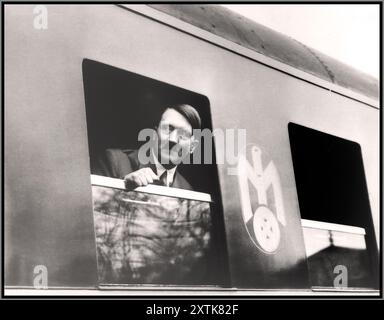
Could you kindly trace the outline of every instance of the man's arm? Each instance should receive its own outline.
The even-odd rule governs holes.
[[[124,176],[125,183],[126,187],[128,190],[132,190],[136,188],[137,187],[145,186],[149,184],[152,184],[160,179],[159,178],[150,167],[146,167],[130,173]]]
[[[136,188],[136,187],[145,186],[159,180],[158,176],[154,173],[152,169],[148,167],[138,169],[133,158],[132,160],[128,155],[129,152],[134,153],[131,151],[125,152],[119,149],[107,149],[106,154],[110,175],[115,178],[124,179],[128,190],[132,190]]]
[[[134,167],[126,153],[124,152],[120,149],[107,149],[105,153],[106,157],[109,174],[110,177],[122,179],[124,178],[124,176],[134,171]]]

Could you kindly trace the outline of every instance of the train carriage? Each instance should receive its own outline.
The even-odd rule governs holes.
[[[5,200],[4,204],[5,284],[7,294],[17,294],[18,289],[48,288],[48,294],[67,289],[91,293],[143,294],[158,292],[165,294],[264,294],[295,291],[304,294],[379,294],[380,191],[380,125],[379,88],[376,80],[294,40],[218,6],[210,5],[21,5],[5,4],[4,9]],[[211,163],[183,165],[180,169],[194,187],[194,191],[151,185],[128,191],[123,180],[106,175],[104,151],[109,148],[134,149],[143,145],[138,139],[139,130],[153,126],[163,106],[175,103],[189,103],[201,114],[203,128],[213,131]],[[203,150],[202,159],[210,152]]]

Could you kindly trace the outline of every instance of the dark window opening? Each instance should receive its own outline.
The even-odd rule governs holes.
[[[127,213],[136,213],[141,210],[148,216],[153,216],[153,220],[147,220],[148,227],[163,225],[152,208],[159,208],[167,201],[167,197],[157,196],[142,196],[135,192],[111,191],[105,188],[93,188],[94,207],[99,209],[94,215],[99,225],[96,232],[104,232],[99,239],[104,245],[98,248],[99,264],[101,258],[111,264],[99,269],[99,282],[115,284],[215,285],[228,286],[227,258],[218,175],[215,160],[212,164],[182,164],[177,167],[178,172],[189,182],[195,191],[210,194],[212,201],[209,206],[211,223],[208,258],[203,261],[207,266],[198,266],[199,275],[176,274],[171,268],[165,271],[163,277],[150,270],[156,270],[157,266],[169,263],[177,270],[195,262],[183,257],[183,251],[175,252],[174,257],[165,255],[178,248],[171,246],[163,233],[160,243],[157,238],[145,243],[130,263],[125,266],[121,276],[113,277],[112,258],[104,253],[113,251],[125,249],[120,247],[112,248],[105,245],[109,238],[105,230],[112,220],[116,221],[110,234],[113,238],[117,236],[123,238],[123,234],[118,229],[127,228],[129,234],[134,234],[135,238],[127,239],[125,245],[133,247],[132,242],[141,240],[149,234],[138,235],[128,228],[136,223],[136,227],[144,221],[126,223]],[[94,61],[86,59],[83,62],[83,74],[91,175],[110,176],[106,155],[106,149],[137,150],[144,142],[138,142],[138,134],[141,129],[158,126],[159,119],[167,106],[178,104],[190,104],[197,110],[202,120],[202,128],[212,129],[209,101],[207,97],[172,85]],[[198,242],[200,229],[187,228],[185,223],[195,223],[188,213],[188,221],[183,220],[185,228],[178,233],[186,232]],[[113,199],[107,204],[95,198],[95,191],[99,196],[102,190],[104,196]],[[164,244],[167,240],[170,250],[158,250],[154,247]],[[109,215],[118,207],[124,215],[120,214],[112,219]],[[173,223],[164,227],[172,231],[172,238],[177,232]],[[146,201],[150,203],[147,211],[137,205]],[[201,211],[205,208],[200,202],[192,204]],[[180,207],[191,206],[191,202],[182,200]],[[155,256],[156,261],[142,262]],[[188,241],[174,241],[182,246]],[[158,252],[164,252],[164,256],[159,257]],[[197,209],[189,211],[193,215]],[[152,233],[156,238],[160,233]],[[202,256],[199,251],[195,256]],[[191,259],[192,254],[186,255]],[[137,261],[133,261],[138,254]],[[145,281],[140,283],[140,278]],[[130,257],[134,257],[131,251]]]
[[[302,219],[318,222],[323,222],[336,225],[336,230],[314,230],[310,236],[309,228],[303,227],[304,231],[307,248],[315,248],[314,253],[308,256],[308,263],[312,285],[319,286],[333,287],[335,277],[334,268],[338,265],[345,265],[349,273],[348,287],[378,287],[378,254],[368,194],[360,144],[289,122],[288,128],[301,216]],[[359,228],[365,232],[363,236],[350,231]],[[346,228],[346,232],[337,231],[340,225],[356,228]],[[326,247],[322,248],[320,241],[327,243]],[[339,247],[336,240],[342,239]]]

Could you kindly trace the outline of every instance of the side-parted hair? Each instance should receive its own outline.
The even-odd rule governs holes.
[[[200,116],[198,112],[195,108],[188,104],[178,104],[174,105],[171,105],[167,107],[164,111],[168,109],[172,109],[178,112],[186,118],[191,125],[192,126],[192,130],[197,129],[201,129],[201,120]]]

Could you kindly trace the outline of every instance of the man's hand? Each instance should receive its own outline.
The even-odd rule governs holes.
[[[159,177],[155,174],[151,168],[143,168],[129,174],[124,177],[126,188],[126,189],[131,190],[135,189],[136,187],[145,186],[159,180]]]

